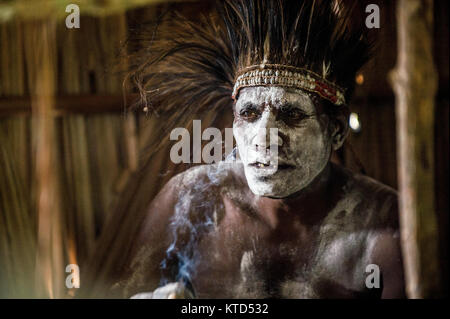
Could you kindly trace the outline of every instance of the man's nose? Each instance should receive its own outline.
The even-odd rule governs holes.
[[[253,144],[257,150],[265,149],[269,149],[273,145],[279,147],[283,146],[283,141],[278,131],[279,129],[277,123],[275,114],[271,111],[268,111],[263,113],[263,114],[258,122],[257,131],[253,140]]]

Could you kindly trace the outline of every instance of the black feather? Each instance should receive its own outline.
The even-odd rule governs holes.
[[[348,101],[353,90],[355,74],[369,58],[370,47],[362,28],[354,28],[351,23],[354,6],[344,5],[344,1],[316,0],[227,0],[218,2],[213,13],[194,22],[179,15],[172,19],[170,25],[149,37],[149,44],[131,57],[135,63],[128,78],[141,95],[139,106],[146,106],[153,110],[160,109],[174,113],[178,119],[181,112],[196,113],[206,110],[213,110],[231,106],[233,102],[231,96],[236,73],[242,68],[263,63],[282,64],[305,68],[316,73],[346,90],[346,100]]]

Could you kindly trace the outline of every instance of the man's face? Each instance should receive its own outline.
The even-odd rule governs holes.
[[[327,128],[328,118],[323,114],[318,113],[310,97],[302,91],[294,89],[279,87],[260,87],[243,88],[235,105],[233,129],[239,153],[244,166],[245,175],[249,186],[252,192],[257,195],[279,198],[284,198],[301,190],[310,184],[313,180],[325,167],[330,158],[332,145],[330,135]],[[278,136],[269,133],[271,128],[277,128]],[[274,146],[278,146],[278,156],[274,159]]]

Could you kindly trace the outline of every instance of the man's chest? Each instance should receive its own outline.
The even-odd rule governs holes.
[[[200,253],[193,277],[193,283],[199,297],[204,298],[332,298],[354,298],[364,294],[365,262],[366,257],[364,236],[348,235],[334,238],[324,237],[319,233],[308,238],[292,237],[290,241],[278,242],[268,241],[257,237],[252,237],[249,230],[247,239],[240,233],[240,240],[233,240],[225,237],[209,238],[201,243],[199,249]]]

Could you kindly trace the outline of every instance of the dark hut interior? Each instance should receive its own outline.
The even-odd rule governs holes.
[[[130,54],[139,43],[127,41],[143,25],[153,25],[165,11],[173,20],[175,10],[194,19],[200,14],[208,13],[213,5],[212,1],[62,1],[57,5],[48,1],[1,1],[0,9],[0,298],[71,298],[78,296],[89,298],[108,296],[106,290],[116,279],[151,200],[171,177],[195,164],[174,164],[167,159],[172,143],[167,136],[167,114],[148,115],[143,109],[128,111],[126,107],[133,103],[135,92],[123,84]],[[376,30],[379,44],[374,57],[355,78],[357,86],[350,108],[359,121],[360,128],[351,132],[345,147],[334,156],[334,161],[398,189],[398,148],[395,95],[389,80],[389,73],[394,69],[397,59],[397,38],[396,1],[374,0],[381,8],[381,28]],[[448,273],[449,153],[449,52],[448,1],[435,0],[433,12],[434,27],[432,43],[439,83],[435,99],[433,134],[433,178],[434,210],[437,226],[433,231],[438,241],[438,254],[435,258],[440,273],[428,273],[430,277],[439,278],[439,291],[432,296],[448,295]],[[207,127],[232,127],[232,110],[202,114],[202,126]],[[81,13],[80,28],[68,29],[65,24],[65,6],[72,2],[79,3]],[[64,269],[69,263],[80,266],[81,289],[68,289],[64,284],[67,274]],[[361,10],[361,19],[367,14]],[[168,19],[158,27],[163,28]],[[423,189],[431,186],[423,183]]]

